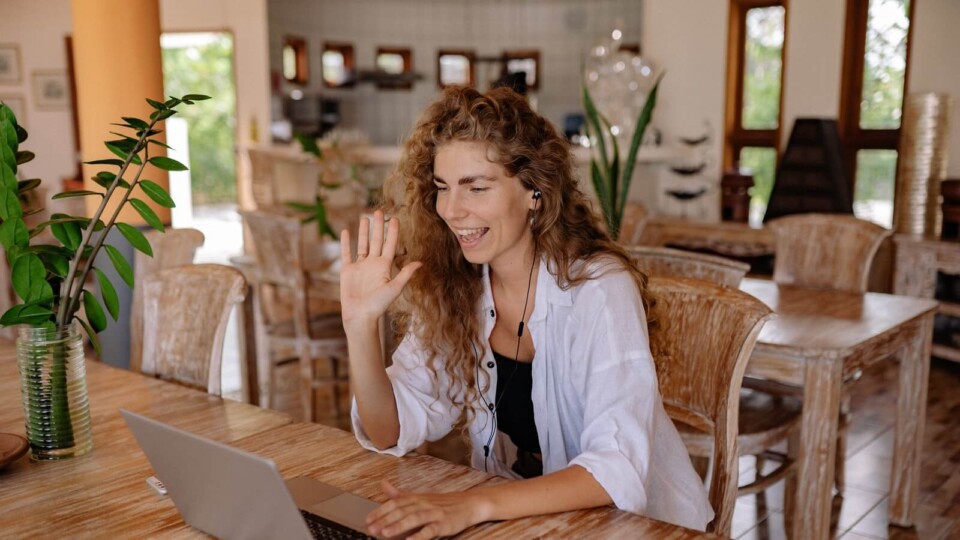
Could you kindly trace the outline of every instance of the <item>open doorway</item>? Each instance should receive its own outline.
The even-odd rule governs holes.
[[[196,227],[204,233],[206,241],[197,254],[197,262],[229,263],[229,257],[242,253],[242,231],[237,212],[237,186],[235,153],[236,137],[236,101],[233,36],[227,32],[164,32],[161,37],[165,95],[176,96],[192,93],[206,94],[213,98],[181,109],[179,114],[167,121],[167,142],[189,167],[190,171],[170,174],[170,191],[178,205],[172,214],[173,227]]]
[[[168,154],[189,166],[189,171],[169,173],[170,194],[178,204],[172,211],[172,225],[176,228],[192,227],[204,233],[205,241],[195,256],[195,262],[230,265],[230,258],[243,252],[242,225],[238,214],[236,162],[237,117],[233,35],[228,32],[164,32],[161,36],[162,60],[165,96],[180,96],[193,93],[209,95],[213,99],[197,102],[192,106],[179,109],[179,113],[166,121],[167,144],[174,148]],[[222,371],[222,390],[225,397],[239,397],[241,384],[238,325],[234,313],[229,323],[224,343]]]

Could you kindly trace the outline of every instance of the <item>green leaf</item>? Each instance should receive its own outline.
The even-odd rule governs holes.
[[[11,270],[11,279],[14,289],[18,296],[26,302],[36,302],[45,300],[53,297],[53,289],[46,280],[46,270],[40,258],[35,253],[25,252],[14,260]]]
[[[653,110],[656,104],[659,86],[664,74],[661,73],[647,97],[644,106],[639,114],[629,150],[627,156],[623,174],[623,180],[624,188],[620,195],[618,203],[618,215],[622,216],[627,199],[627,194],[632,178],[633,171],[636,163],[636,156],[639,150],[645,131],[651,120]]]
[[[146,203],[139,199],[132,198],[128,201],[137,211],[148,225],[161,232],[164,232],[165,228],[162,222],[156,214]]]
[[[113,320],[117,321],[119,316],[119,299],[116,291],[109,279],[100,269],[95,267],[94,270],[100,289],[102,298],[107,309]]]
[[[110,173],[101,172],[96,175],[98,176],[91,177],[91,180],[105,189],[109,189],[115,180],[115,176]],[[126,189],[130,189],[130,184],[126,180],[120,179],[118,185],[120,187]]]
[[[165,104],[148,98],[146,98],[146,102],[149,104],[155,109],[159,111],[166,110],[167,108]]]
[[[125,223],[116,223],[115,226],[134,248],[151,257],[153,256],[152,248],[147,240],[141,231],[135,227]]]
[[[77,190],[75,191],[67,191],[56,194],[51,198],[54,200],[71,198],[89,196],[91,195],[103,197],[105,193],[86,190]]]
[[[39,253],[38,255],[49,273],[64,279],[69,271],[69,258],[58,254],[48,253]]]
[[[76,318],[83,327],[89,338],[98,357],[102,358],[102,351],[99,339],[97,334],[90,325],[89,323],[81,318]]]
[[[144,179],[139,182],[138,184],[147,196],[160,206],[168,208],[175,208],[175,203],[164,188],[152,181]]]
[[[149,163],[161,169],[169,171],[185,171],[189,169],[178,161],[168,157],[160,156],[149,158]]]
[[[35,154],[30,151],[18,151],[16,154],[16,163],[18,166],[31,161],[35,158]]]
[[[130,156],[128,151],[122,150],[124,149],[117,145],[117,141],[108,141],[104,143],[111,152],[119,157],[124,160],[130,159],[131,162],[137,165],[143,164],[141,160],[137,155]]]
[[[85,164],[96,165],[112,165],[120,167],[124,165],[124,161],[116,159],[99,159],[101,160],[96,160],[84,162]]]
[[[299,143],[302,151],[313,155],[318,158],[322,158],[322,152],[315,139],[299,133],[294,135],[295,140]]]
[[[609,170],[609,161],[606,150],[606,143],[599,114],[590,95],[586,85],[584,82],[582,92],[582,97],[588,122],[587,127],[592,129],[594,135],[597,143],[596,147],[604,170]]]
[[[117,272],[126,284],[132,289],[134,286],[134,278],[133,273],[129,264],[120,252],[114,246],[105,243],[103,247]]]
[[[0,224],[0,242],[8,253],[11,257],[16,249],[27,247],[29,242],[29,233],[22,219],[7,219]]]
[[[197,101],[201,101],[211,99],[210,96],[199,94],[187,94],[180,99],[182,100]]]
[[[82,241],[82,232],[81,225],[75,221],[65,221],[51,224],[51,231],[55,238],[61,242],[64,246],[73,251],[79,247]]]
[[[86,315],[92,328],[98,333],[104,330],[107,326],[107,322],[106,317],[100,304],[96,297],[84,288],[82,293],[83,299],[83,304]]]
[[[122,117],[123,120],[128,124],[138,129],[149,129],[149,124],[143,120],[135,117]]]
[[[18,193],[24,193],[36,188],[40,185],[42,181],[36,177],[32,179],[23,180],[18,182]]]
[[[26,130],[20,126],[16,124],[15,130],[18,142],[21,144],[28,139],[28,134]]]
[[[0,188],[0,220],[6,221],[7,220],[18,217],[22,214],[19,198],[16,193],[10,190]]]
[[[48,320],[54,315],[51,309],[36,302],[14,305],[0,317],[0,325],[7,326],[11,326],[19,324],[38,325]]]
[[[163,147],[167,149],[173,149],[172,147],[160,141],[152,139],[148,139],[147,143]]]
[[[172,109],[166,109],[168,110],[159,111],[155,112],[150,115],[151,119],[158,122],[166,119],[178,113],[177,111]]]

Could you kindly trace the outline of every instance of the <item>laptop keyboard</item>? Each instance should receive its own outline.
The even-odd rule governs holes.
[[[367,540],[365,539],[375,540],[374,538],[365,534],[306,511],[300,510],[314,539],[322,540],[359,539]]]

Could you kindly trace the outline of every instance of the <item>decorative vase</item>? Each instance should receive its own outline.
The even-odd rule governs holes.
[[[74,322],[68,328],[56,329],[37,327],[21,326],[16,344],[26,433],[30,448],[30,460],[55,460],[79,456],[92,450],[92,439],[82,337],[78,324]]]

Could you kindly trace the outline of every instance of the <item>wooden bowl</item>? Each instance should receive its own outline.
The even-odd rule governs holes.
[[[27,452],[29,446],[27,440],[18,435],[6,433],[0,433],[0,470],[1,470],[21,457]]]

